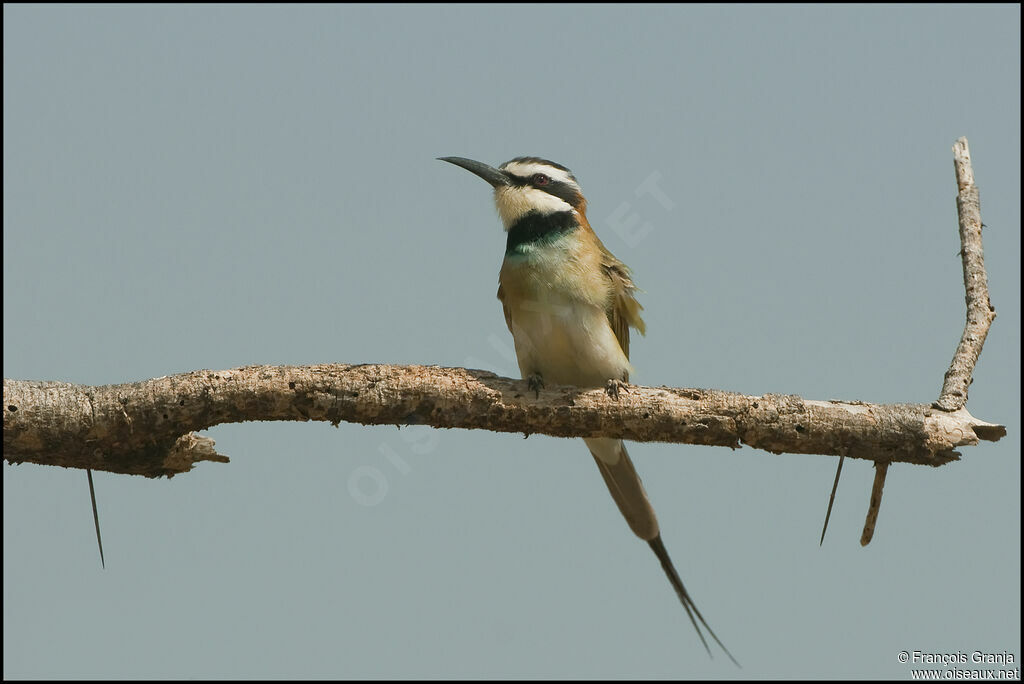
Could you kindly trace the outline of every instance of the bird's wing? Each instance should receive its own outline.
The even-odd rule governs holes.
[[[631,278],[630,269],[602,246],[602,269],[611,282],[612,294],[607,312],[608,320],[625,355],[629,359],[629,327],[636,328],[641,334],[645,334],[645,324],[641,317],[640,312],[643,308],[636,298],[634,293],[638,290]]]
[[[497,292],[497,297],[502,304],[504,317],[505,317],[506,324],[510,332],[513,332],[511,316],[509,308],[505,300],[505,296],[502,285],[500,283]]]

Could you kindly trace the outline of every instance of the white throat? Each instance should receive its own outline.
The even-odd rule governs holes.
[[[526,214],[532,211],[547,214],[568,211],[575,211],[569,203],[555,196],[536,188],[528,186],[500,186],[495,191],[495,203],[499,214],[503,222],[506,231]]]

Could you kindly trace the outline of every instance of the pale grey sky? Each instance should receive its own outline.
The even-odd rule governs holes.
[[[4,377],[103,384],[257,363],[384,362],[465,366],[517,373],[495,288],[505,241],[485,183],[434,158],[454,154],[495,164],[520,155],[540,155],[571,167],[590,201],[590,221],[611,251],[634,269],[649,330],[631,346],[636,382],[884,402],[927,402],[936,398],[964,317],[951,144],[968,136],[981,194],[992,299],[998,313],[971,388],[970,411],[1010,429],[1003,442],[963,449],[964,460],[938,469],[895,465],[890,472],[874,542],[858,545],[874,469],[864,461],[847,462],[825,546],[817,542],[836,459],[688,446],[635,444],[629,447],[661,520],[665,542],[700,609],[745,669],[706,656],[652,553],[629,532],[579,440],[415,428],[250,423],[210,430],[230,465],[207,464],[169,481],[96,474],[108,569],[99,569],[84,472],[27,465],[4,468],[4,677],[117,678],[426,677],[909,678],[899,651],[1020,653],[1020,12],[1017,6],[4,6]]]

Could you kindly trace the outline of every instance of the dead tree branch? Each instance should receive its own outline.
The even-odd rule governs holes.
[[[570,437],[617,437],[640,442],[657,441],[737,447],[743,444],[775,453],[845,454],[849,457],[939,466],[960,457],[955,448],[1002,437],[1006,428],[975,419],[964,409],[949,413],[924,404],[877,405],[855,402],[805,400],[793,395],[748,396],[719,390],[631,387],[614,400],[603,391],[558,386],[527,394],[523,382],[482,371],[428,366],[359,365],[332,364],[312,366],[255,366],[223,371],[199,371],[128,384],[96,387],[61,383],[4,380],[4,458],[12,463],[28,462],[151,476],[169,476],[190,470],[195,461],[227,459],[213,451],[212,440],[191,434],[218,424],[257,420],[352,422],[364,424],[424,425]]]

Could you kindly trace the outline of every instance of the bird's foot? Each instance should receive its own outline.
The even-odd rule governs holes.
[[[605,388],[606,393],[611,397],[618,400],[621,391],[628,392],[629,384],[621,380],[613,379],[607,381]]]
[[[533,373],[526,378],[528,390],[535,392],[535,398],[539,398],[539,391],[545,387],[543,377],[538,373]]]

